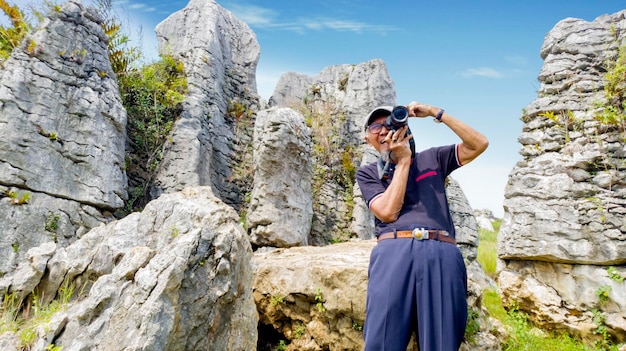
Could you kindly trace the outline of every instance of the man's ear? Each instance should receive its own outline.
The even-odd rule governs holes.
[[[364,137],[364,141],[368,144],[370,144],[370,142],[368,136],[369,135],[365,135]]]

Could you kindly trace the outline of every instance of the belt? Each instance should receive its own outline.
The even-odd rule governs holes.
[[[413,238],[417,240],[428,240],[426,239],[436,240],[453,244],[457,244],[454,238],[450,236],[448,232],[443,230],[429,230],[416,228],[412,231],[402,231],[390,232],[379,235],[377,239],[378,243],[382,240],[398,238]]]

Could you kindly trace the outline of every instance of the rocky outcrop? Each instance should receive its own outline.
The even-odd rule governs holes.
[[[356,65],[338,65],[325,68],[319,75],[312,77],[291,72],[282,75],[269,102],[270,106],[290,107],[304,114],[313,130],[312,135],[313,143],[317,145],[313,152],[313,206],[315,214],[308,242],[314,245],[322,245],[329,242],[346,240],[352,237],[366,239],[373,238],[373,218],[362,199],[358,190],[353,188],[353,176],[349,175],[363,162],[370,162],[376,159],[375,151],[363,143],[364,125],[367,112],[379,105],[395,104],[395,87],[382,60],[372,60]]]
[[[544,64],[539,77],[541,85],[538,98],[527,106],[522,117],[523,129],[520,138],[522,159],[511,171],[505,193],[505,213],[498,240],[499,270],[498,282],[507,303],[515,302],[537,322],[555,328],[565,328],[586,335],[598,326],[594,321],[592,310],[597,309],[604,314],[609,332],[620,340],[626,340],[626,284],[610,278],[606,269],[613,265],[618,275],[626,276],[626,221],[626,180],[624,130],[614,125],[603,123],[599,117],[609,103],[605,91],[607,62],[616,62],[620,45],[626,37],[626,10],[612,15],[604,15],[591,22],[570,18],[560,21],[546,36],[541,52]],[[598,299],[601,291],[607,291],[608,302]]]
[[[305,125],[304,117],[292,109],[284,108],[275,108],[262,111],[257,115],[254,136],[254,182],[246,222],[252,244],[259,246],[288,247],[307,245],[313,215],[311,187],[312,170],[310,129]]]
[[[24,261],[17,271],[21,279],[36,280],[46,273],[38,283],[39,295],[53,298],[64,285],[86,290],[88,294],[65,310],[56,314],[36,337],[35,350],[43,350],[50,345],[57,345],[69,350],[108,350],[131,349],[168,350],[251,350],[256,347],[258,318],[252,296],[251,246],[234,210],[215,197],[209,187],[197,187],[166,195],[149,203],[142,213],[134,213],[123,219],[94,229],[67,248],[59,248],[49,243],[29,252],[33,258],[29,261]]]
[[[29,249],[49,241],[65,246],[100,223],[110,221],[113,217],[106,212],[122,207],[126,198],[126,179],[124,164],[126,113],[121,103],[118,86],[109,61],[107,49],[108,39],[101,28],[102,20],[94,8],[84,7],[77,1],[68,1],[31,32],[5,63],[0,78],[0,219],[0,275],[12,270],[20,260],[24,260]]]
[[[185,8],[173,14],[155,28],[159,44],[160,52],[170,54],[183,62],[187,78],[188,94],[180,118],[175,124],[170,142],[166,146],[164,157],[156,178],[156,184],[151,193],[155,197],[162,193],[173,192],[188,186],[210,185],[217,196],[229,204],[239,206],[243,201],[243,196],[230,179],[234,160],[238,160],[241,150],[237,148],[234,126],[235,116],[228,113],[229,108],[241,108],[254,112],[259,111],[259,98],[257,94],[255,77],[260,51],[256,37],[247,25],[212,0],[191,0]],[[251,139],[252,129],[244,130],[247,138]]]

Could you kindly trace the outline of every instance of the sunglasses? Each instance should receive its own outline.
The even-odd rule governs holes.
[[[382,130],[383,126],[384,127],[389,130],[389,126],[388,128],[386,125],[378,123],[374,123],[369,126],[368,127],[368,131],[373,134],[379,134]]]

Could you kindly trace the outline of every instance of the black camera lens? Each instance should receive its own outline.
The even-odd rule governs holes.
[[[404,126],[408,123],[409,112],[407,108],[403,106],[397,106],[393,108],[393,109],[389,119],[389,124],[395,128],[399,128]]]

